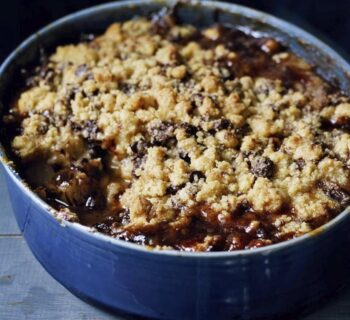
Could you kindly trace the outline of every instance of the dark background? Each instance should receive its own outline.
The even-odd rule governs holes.
[[[321,38],[328,43],[344,56],[350,56],[350,0],[238,0],[236,1],[229,1],[241,4],[271,13],[277,16],[300,26]],[[0,54],[0,62],[25,38],[45,25],[67,14],[87,7],[105,2],[106,1],[86,0],[58,0],[54,1],[46,0],[16,0],[0,1],[0,32],[1,37]]]

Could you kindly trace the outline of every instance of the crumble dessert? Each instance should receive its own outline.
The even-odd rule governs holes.
[[[31,72],[26,73],[26,85],[4,119],[19,169],[37,194],[57,209],[60,218],[81,223],[113,237],[157,248],[191,251],[228,251],[261,247],[303,235],[327,222],[348,206],[350,199],[350,99],[316,74],[313,68],[272,38],[256,38],[231,26],[217,25],[201,30],[188,25],[178,25],[172,16],[158,15],[152,19],[140,18],[111,25],[104,34],[77,44],[60,46]]]

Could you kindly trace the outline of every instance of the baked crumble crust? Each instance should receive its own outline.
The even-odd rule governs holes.
[[[255,38],[232,27],[219,25],[200,30],[188,25],[179,25],[170,17],[162,17],[161,21],[141,18],[111,25],[105,33],[88,42],[57,47],[55,52],[27,78],[27,85],[4,120],[9,128],[20,125],[21,131],[13,136],[12,147],[23,168],[23,174],[38,194],[60,211],[62,216],[93,227],[99,231],[121,239],[155,247],[194,251],[230,250],[256,248],[302,235],[329,221],[349,204],[350,105],[348,97],[319,77],[309,65],[271,38]]]

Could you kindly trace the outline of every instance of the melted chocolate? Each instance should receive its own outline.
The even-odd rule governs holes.
[[[335,120],[331,119],[332,120],[324,119],[321,126],[322,131],[323,130],[328,131],[336,130],[335,129],[349,133],[350,133],[350,118],[348,117],[341,117]]]
[[[206,251],[228,251],[254,248],[259,247],[293,238],[294,234],[287,234],[282,237],[276,236],[276,231],[272,223],[275,218],[282,214],[292,214],[289,208],[285,208],[278,213],[258,213],[253,210],[248,202],[242,202],[238,207],[236,211],[231,213],[228,217],[223,217],[214,212],[207,204],[203,203],[191,208],[186,208],[184,214],[188,220],[184,224],[180,230],[173,228],[166,224],[160,224],[156,226],[145,226],[144,228],[136,230],[129,229],[127,230],[120,228],[120,219],[118,215],[106,217],[102,222],[98,222],[94,226],[97,230],[103,233],[108,234],[120,239],[153,246],[157,245],[164,246],[169,246],[179,250],[190,251],[196,251],[201,248],[202,243]],[[204,242],[207,236],[211,237],[208,244]],[[321,225],[323,221],[319,222],[315,221],[314,225]]]

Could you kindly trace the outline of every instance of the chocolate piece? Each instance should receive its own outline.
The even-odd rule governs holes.
[[[179,185],[170,185],[166,190],[166,194],[175,195],[178,191],[184,187],[185,187],[185,184],[181,184]]]
[[[306,164],[305,160],[300,158],[301,159],[297,159],[295,162],[297,166],[297,167],[300,171],[304,168]]]
[[[201,179],[205,179],[205,176],[203,172],[199,171],[193,171],[190,173],[189,180],[191,183],[196,182],[197,182]]]
[[[330,198],[338,202],[343,206],[345,206],[349,204],[350,200],[350,196],[348,192],[341,187],[335,183],[330,181],[321,181],[317,184],[325,194]]]
[[[213,128],[217,131],[229,129],[229,128],[233,126],[232,125],[231,121],[227,119],[222,119],[214,121],[214,125]]]
[[[150,144],[145,141],[146,140],[141,139],[136,141],[135,141],[130,147],[133,153],[137,155],[139,157],[143,157],[147,152],[148,147],[149,149]]]
[[[270,179],[273,177],[274,173],[274,169],[275,167],[273,161],[267,157],[258,157],[251,162],[251,172],[257,177],[262,177]]]
[[[167,121],[163,121],[152,126],[150,130],[151,142],[152,144],[165,147],[173,142],[174,142],[175,138],[174,133],[175,129],[175,125],[172,123]]]
[[[197,127],[190,124],[186,122],[185,122],[183,123],[182,123],[180,127],[184,129],[186,133],[189,137],[191,136],[195,136],[198,130],[198,128]]]
[[[191,163],[191,159],[188,154],[180,150],[179,153],[179,157],[187,163],[189,164]]]
[[[331,120],[323,119],[321,123],[321,128],[322,130],[331,131],[335,129],[340,130],[345,132],[350,133],[350,117],[341,117],[334,120],[332,118]]]

